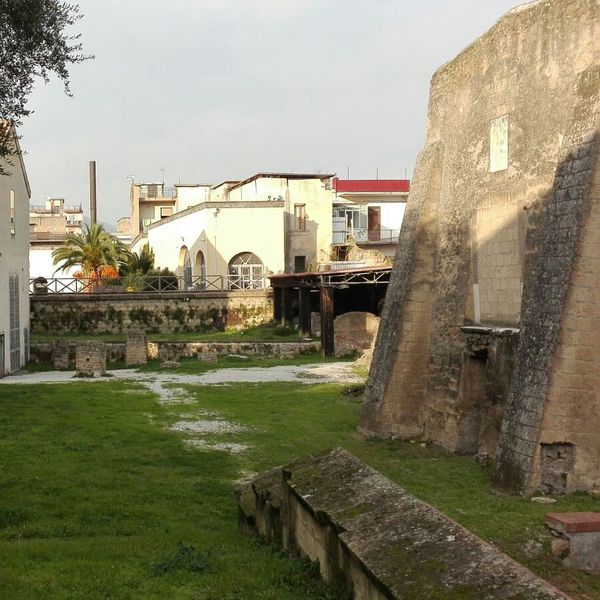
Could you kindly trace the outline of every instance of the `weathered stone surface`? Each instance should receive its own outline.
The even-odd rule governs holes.
[[[135,366],[142,365],[147,363],[147,348],[145,332],[141,330],[127,331],[126,352],[126,366]]]
[[[163,360],[160,364],[160,368],[165,369],[173,369],[178,368],[182,365],[176,360]]]
[[[325,454],[306,458],[258,477],[237,491],[240,526],[245,531],[251,530],[292,552],[318,561],[323,578],[358,600],[396,598],[477,598],[488,600],[514,598],[534,600],[567,598],[563,594],[500,552],[430,506],[416,498],[344,450],[338,449]]]
[[[31,313],[31,331],[37,333],[124,333],[131,329],[143,329],[149,332],[171,333],[181,331],[219,330],[228,327],[249,327],[271,321],[273,312],[272,290],[263,290],[226,291],[222,292],[149,293],[65,294],[34,295],[30,297]]]
[[[199,352],[198,355],[198,359],[202,362],[212,363],[216,363],[218,358],[218,356],[217,352],[211,351],[207,351],[209,352]]]
[[[53,349],[53,355],[52,355],[54,367],[55,370],[64,371],[69,370],[71,365],[70,356],[70,345],[66,342],[55,342]]]
[[[372,313],[365,312],[353,311],[337,316],[334,321],[334,344],[336,356],[345,356],[355,354],[362,354],[362,352],[370,348],[374,338],[376,337],[380,319]]]
[[[100,342],[93,342],[78,342],[76,348],[76,371],[79,376],[98,377],[106,375],[106,347],[104,343]]]
[[[176,346],[178,357],[193,358],[202,353],[213,353],[219,355],[227,355],[231,354],[249,356],[282,357],[295,357],[305,353],[318,353],[320,346],[320,342],[245,342],[241,343],[233,342],[183,342],[174,344],[169,342],[158,342],[146,341],[148,359],[159,359],[161,346],[167,344]],[[53,343],[31,343],[31,362],[52,362],[55,352]],[[107,355],[109,362],[122,361],[126,360],[126,344],[121,342],[106,343]],[[68,343],[71,360],[74,361],[76,342]]]
[[[586,512],[580,513],[548,513],[545,518],[545,524],[559,536],[552,542],[552,551],[553,555],[560,557],[567,566],[584,570],[596,575],[600,575],[600,513]]]
[[[600,485],[600,407],[597,342],[600,335],[600,171],[597,133],[600,127],[600,4],[595,0],[539,0],[507,13],[492,29],[435,73],[431,86],[426,147],[418,158],[365,395],[360,430],[367,435],[426,439],[457,452],[486,452],[496,456],[494,483],[503,490],[528,494],[539,488],[552,494],[592,489]],[[465,331],[471,324],[494,333]]]

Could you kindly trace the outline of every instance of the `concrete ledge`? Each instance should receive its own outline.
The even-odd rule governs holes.
[[[325,454],[308,457],[260,476],[237,490],[240,528],[246,532],[253,532],[293,553],[318,562],[324,580],[358,600],[376,600],[394,598],[473,598],[489,599],[526,598],[530,600],[565,599],[565,595],[487,543],[477,537],[432,507],[416,498],[344,450],[337,449]]]

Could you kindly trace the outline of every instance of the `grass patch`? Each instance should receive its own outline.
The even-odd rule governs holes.
[[[9,598],[164,598],[310,600],[336,597],[320,583],[314,569],[238,532],[233,491],[235,480],[311,453],[341,445],[428,502],[578,598],[600,598],[600,578],[566,569],[548,553],[550,537],[542,522],[546,511],[600,510],[600,501],[587,495],[572,495],[547,508],[525,499],[492,493],[489,470],[464,457],[451,456],[435,448],[415,444],[364,440],[355,433],[362,398],[335,385],[253,384],[222,386],[185,386],[193,404],[161,406],[150,393],[131,383],[110,381],[92,385],[78,382],[62,385],[0,386],[0,588]],[[183,443],[195,434],[167,432],[166,427],[180,420],[206,419],[213,412],[232,423],[245,425],[241,432],[201,435],[206,441],[246,444],[250,449],[241,454],[195,449]],[[543,551],[536,557],[528,557],[524,548],[530,540],[543,543]]]

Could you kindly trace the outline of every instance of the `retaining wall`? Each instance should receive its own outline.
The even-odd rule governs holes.
[[[31,296],[31,332],[76,333],[123,333],[132,328],[144,330],[149,333],[167,333],[191,331],[221,330],[228,327],[248,327],[271,321],[273,313],[272,290],[247,291],[168,293],[62,294]]]
[[[343,596],[363,600],[379,600],[395,598],[464,598],[494,600],[517,598],[532,600],[559,600],[567,597],[491,545],[477,537],[429,505],[419,500],[344,450],[337,449],[323,455],[311,456],[261,475],[237,490],[239,525],[244,532],[256,534],[292,553],[318,561],[322,578],[340,590]]]
[[[190,342],[186,343],[158,342],[146,342],[148,359],[158,359],[161,347],[166,348],[174,355],[185,358],[194,358],[203,353],[215,353],[221,355],[233,354],[234,355],[290,358],[309,353],[317,353],[320,349],[320,342],[245,342],[241,343],[227,342]],[[49,363],[53,362],[56,346],[66,345],[63,343],[47,342],[43,343],[32,343],[30,350],[30,362],[37,363]],[[126,357],[126,342],[116,342],[114,343],[105,343],[108,362],[125,361]],[[74,362],[77,342],[68,342],[70,362]]]

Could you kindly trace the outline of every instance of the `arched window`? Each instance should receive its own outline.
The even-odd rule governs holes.
[[[263,279],[264,269],[262,261],[256,255],[249,252],[244,252],[233,257],[229,263],[230,285],[230,289],[256,289],[264,287]]]
[[[192,287],[193,276],[192,271],[192,267],[190,255],[188,248],[185,246],[183,246],[180,251],[179,262],[179,267],[181,274],[183,278],[183,288],[188,289]]]
[[[199,250],[196,255],[195,263],[194,276],[197,278],[195,286],[200,289],[205,289],[207,284],[206,279],[206,264],[203,252]]]

